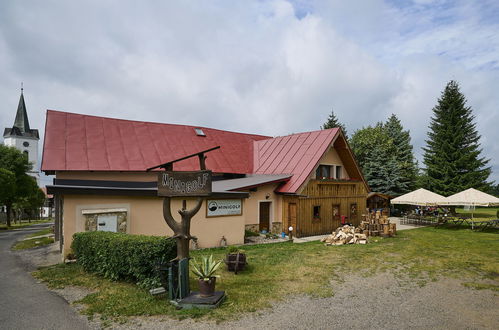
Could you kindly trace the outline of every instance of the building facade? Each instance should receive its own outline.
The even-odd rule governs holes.
[[[52,111],[48,111],[42,163],[42,171],[55,175],[54,185],[47,186],[48,193],[53,194],[56,211],[56,235],[64,254],[69,253],[72,236],[75,232],[94,230],[108,230],[135,234],[158,235],[172,235],[171,231],[163,219],[162,210],[163,199],[157,196],[157,183],[158,171],[146,171],[152,167],[215,147],[221,147],[206,154],[206,167],[213,172],[213,193],[204,201],[201,210],[192,218],[191,229],[192,235],[197,237],[199,247],[216,247],[224,240],[229,244],[243,244],[245,230],[281,233],[292,227],[294,235],[301,236],[330,233],[343,222],[358,223],[365,209],[368,187],[358,167],[341,130],[337,128],[275,137],[230,132],[210,128],[123,120]],[[174,163],[173,170],[178,171],[200,170],[197,160],[191,158]],[[181,209],[182,199],[174,199],[172,210]],[[188,207],[195,202],[186,198]]]

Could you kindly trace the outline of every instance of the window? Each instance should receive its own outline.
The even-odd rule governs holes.
[[[23,154],[26,158],[27,159],[29,160],[29,153],[26,149],[25,151],[24,149]]]
[[[319,165],[316,172],[316,179],[326,179],[331,177],[331,166],[325,165]]]
[[[313,218],[316,219],[320,219],[320,206],[314,206],[313,209]]]
[[[342,177],[342,166],[336,166],[335,177],[337,179],[341,179]]]
[[[23,141],[23,146],[25,147],[29,147],[29,142],[25,141],[24,143]]]

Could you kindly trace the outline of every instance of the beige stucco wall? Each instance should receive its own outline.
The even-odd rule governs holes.
[[[244,201],[245,219],[245,224],[259,224],[259,203],[263,201],[272,202],[271,207],[271,217],[270,222],[282,222],[282,196],[274,193],[274,190],[277,188],[278,184],[272,184],[270,185],[262,186],[257,188],[257,191],[253,192],[249,192],[250,197]],[[267,199],[266,196],[270,196]]]
[[[319,162],[319,163],[314,169],[309,178],[310,179],[315,179],[316,177],[316,172],[318,165],[337,165],[342,166],[341,177],[341,179],[349,179],[348,173],[347,172],[339,155],[333,146],[331,146],[328,151],[323,156]]]
[[[83,210],[113,208],[125,208],[128,214],[127,233],[133,234],[156,235],[165,235],[172,236],[172,232],[163,219],[162,210],[162,199],[155,197],[102,196],[82,195],[64,195],[64,202],[63,228],[64,234],[64,255],[69,253],[72,240],[72,235],[76,232],[84,231],[85,217],[82,213]],[[219,246],[221,237],[225,236],[228,244],[244,244],[244,216],[228,216],[212,218],[206,218],[206,206],[204,202],[201,209],[193,218],[191,224],[191,234],[198,238],[199,247],[203,248]],[[176,211],[181,208],[181,199],[173,201],[172,214],[179,221],[180,217]],[[191,208],[194,204],[194,200],[188,200],[187,207]]]

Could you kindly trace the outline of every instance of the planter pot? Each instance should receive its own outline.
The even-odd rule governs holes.
[[[245,267],[247,263],[246,262],[246,255],[243,253],[229,253],[231,254],[227,254],[225,262],[227,265],[229,271],[234,271],[236,275],[238,271],[244,270]]]
[[[198,279],[199,288],[200,296],[205,297],[213,296],[215,291],[216,277],[212,277],[207,281],[206,281],[202,279]]]

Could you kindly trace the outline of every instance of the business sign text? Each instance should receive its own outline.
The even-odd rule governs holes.
[[[158,173],[158,196],[174,197],[203,196],[209,196],[212,191],[212,178],[211,171],[167,171]]]
[[[213,200],[207,199],[207,217],[225,216],[234,215],[242,215],[242,199],[219,199]]]

